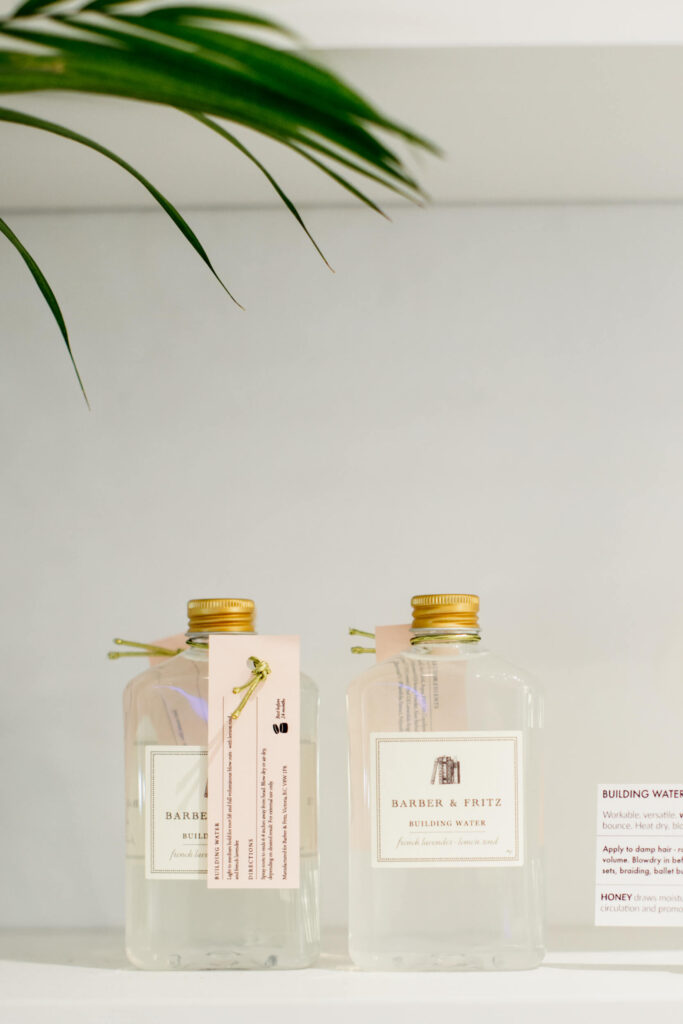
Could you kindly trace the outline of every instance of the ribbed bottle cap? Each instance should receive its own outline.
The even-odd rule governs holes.
[[[413,614],[412,627],[416,629],[427,629],[443,627],[460,626],[477,629],[478,623],[479,599],[477,595],[467,594],[429,594],[413,596],[411,600]]]
[[[212,599],[198,599],[190,600],[187,605],[188,623],[188,633],[235,632],[254,632],[255,606],[253,601],[248,599],[214,598]]]

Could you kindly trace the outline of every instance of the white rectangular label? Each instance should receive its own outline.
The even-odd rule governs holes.
[[[207,748],[200,746],[151,746],[146,747],[146,837],[145,875],[149,879],[207,879],[208,820],[207,815]]]
[[[523,838],[522,734],[518,732],[468,732],[376,733],[371,734],[371,780],[372,862],[374,867],[493,867],[522,865],[524,859]]]
[[[683,925],[683,787],[679,784],[620,784],[602,784],[598,787],[595,922],[599,926],[663,927]]]

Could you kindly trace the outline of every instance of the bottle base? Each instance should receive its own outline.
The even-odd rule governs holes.
[[[136,950],[126,947],[126,954],[132,965],[138,969],[158,971],[213,970],[295,970],[308,968],[318,960],[319,950],[315,948],[302,952],[295,953],[274,949],[234,949],[163,951]]]
[[[354,964],[362,970],[383,972],[394,971],[420,971],[424,972],[449,971],[506,971],[529,970],[538,967],[544,959],[545,951],[543,947],[520,949],[482,949],[462,951],[422,953],[390,951],[380,953],[350,948],[350,956]]]

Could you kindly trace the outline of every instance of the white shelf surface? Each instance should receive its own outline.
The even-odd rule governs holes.
[[[191,1021],[210,1024],[229,1020],[285,1024],[335,1024],[352,1020],[357,1024],[388,1020],[400,1024],[427,1019],[433,1014],[445,1014],[462,1024],[491,1024],[522,1020],[527,1024],[576,1024],[618,1019],[621,1024],[641,1024],[646,1013],[662,1024],[679,1024],[683,1016],[683,950],[625,949],[629,938],[619,934],[612,950],[609,939],[601,941],[603,949],[580,950],[572,937],[557,940],[541,969],[516,973],[433,973],[377,974],[354,971],[343,951],[343,936],[334,936],[317,967],[301,972],[139,972],[126,964],[120,931],[31,931],[0,932],[0,1020],[5,1024],[31,1024],[44,1021],[54,1024],[130,1024],[160,1020],[167,1024]]]

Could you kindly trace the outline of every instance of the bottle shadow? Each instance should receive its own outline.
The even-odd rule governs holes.
[[[683,974],[683,951],[678,933],[681,929],[612,928],[584,927],[578,928],[552,929],[548,937],[548,952],[543,965],[554,970],[600,972],[653,973]]]

